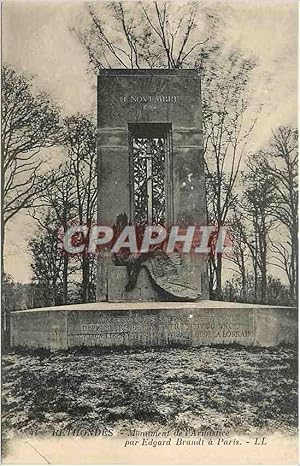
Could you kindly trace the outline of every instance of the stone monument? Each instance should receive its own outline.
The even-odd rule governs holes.
[[[115,254],[104,248],[98,253],[97,303],[18,311],[11,313],[11,345],[32,348],[65,349],[77,346],[136,346],[149,347],[180,345],[194,346],[237,343],[244,345],[273,346],[284,343],[297,343],[297,310],[293,308],[236,303],[208,301],[207,257],[202,254],[168,254],[159,250],[146,254]],[[196,70],[103,70],[98,78],[98,223],[122,232],[126,226],[145,228],[150,225],[186,227],[206,224],[206,207],[202,131],[200,78]]]
[[[98,78],[98,131],[97,129],[99,183],[98,196],[98,223],[105,225],[113,225],[120,214],[126,215],[129,224],[133,225],[158,224],[171,226],[206,225],[206,210],[200,78],[197,70],[120,70],[102,70]],[[137,279],[136,285],[131,291],[126,291],[127,275],[126,266],[114,264],[110,255],[106,258],[99,254],[98,274],[97,301],[168,301],[177,299],[169,286],[167,291],[155,286],[155,282],[145,267],[141,267]],[[208,299],[207,259],[201,255],[186,254],[181,257],[181,264],[177,266],[178,275],[177,282],[192,288],[200,299]]]

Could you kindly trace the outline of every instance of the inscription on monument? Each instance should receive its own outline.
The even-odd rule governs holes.
[[[241,304],[234,304],[232,309],[221,309],[217,306],[213,309],[197,308],[187,309],[184,302],[181,307],[175,310],[165,309],[144,311],[132,309],[123,312],[100,310],[78,310],[46,312],[21,311],[12,313],[11,329],[12,329],[11,341],[13,346],[42,347],[54,350],[79,346],[100,346],[104,347],[125,346],[131,347],[136,346],[146,347],[159,346],[169,346],[180,344],[197,347],[205,344],[226,344],[237,343],[245,345],[275,346],[281,343],[295,343],[297,339],[297,314],[296,309],[251,307]]]
[[[120,102],[123,103],[176,103],[178,100],[178,96],[172,95],[125,95],[120,97]]]
[[[80,342],[90,345],[99,344],[100,340],[104,346],[107,344],[138,344],[142,345],[153,344],[168,344],[174,342],[184,344],[188,344],[192,343],[199,344],[211,341],[218,343],[238,341],[242,343],[247,341],[254,337],[254,327],[252,314],[245,313],[238,315],[228,313],[221,315],[216,315],[215,313],[195,314],[171,314],[167,315],[160,313],[154,313],[150,315],[140,314],[131,315],[121,318],[117,316],[113,317],[103,314],[96,323],[83,322],[73,327],[69,334],[69,341],[74,344],[80,344]]]

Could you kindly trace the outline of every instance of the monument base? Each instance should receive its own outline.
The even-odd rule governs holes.
[[[204,301],[196,303],[184,302],[98,303],[62,306],[11,312],[11,347],[43,348],[53,350],[58,350],[81,346],[90,347],[94,346],[105,347],[154,347],[183,345],[196,347],[203,345],[238,343],[247,346],[275,346],[281,344],[295,344],[297,340],[297,308],[268,306],[249,304],[212,301]]]

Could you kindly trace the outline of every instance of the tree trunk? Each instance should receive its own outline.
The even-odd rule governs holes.
[[[267,300],[267,236],[265,224],[265,219],[263,219],[262,224],[262,230],[260,239],[259,243],[260,245],[261,267],[261,300],[262,304],[266,304]]]
[[[58,305],[57,298],[57,289],[56,285],[53,286],[53,290],[52,301],[54,306]]]
[[[217,258],[216,277],[216,295],[218,300],[222,300],[222,253],[217,253]]]
[[[1,301],[2,309],[1,323],[2,331],[2,349],[9,347],[10,343],[10,314],[7,308],[7,303],[5,290],[4,283],[5,274],[4,267],[4,259],[5,237],[5,226],[2,218],[1,227],[1,280],[2,302]]]
[[[246,273],[245,268],[243,263],[242,274],[242,300],[245,301],[246,295],[246,286],[247,282],[246,277]]]
[[[9,313],[7,310],[5,294],[4,283],[5,272],[4,269],[4,258],[5,236],[5,227],[3,210],[2,210],[1,223],[1,283],[2,299],[1,304],[2,308],[1,315],[2,342],[2,348],[9,346],[10,324],[10,318]],[[4,157],[3,142],[2,140],[1,161],[1,204],[3,209],[4,205],[4,190],[5,182],[4,161]]]
[[[296,225],[294,225],[291,234],[291,261],[292,275],[292,279],[290,285],[290,297],[292,304],[298,305],[298,230]]]
[[[209,265],[209,297],[210,299],[214,299],[215,298],[214,293],[214,284],[215,266],[215,259],[213,255],[214,254],[209,254],[209,261],[208,259]]]
[[[262,304],[266,304],[267,300],[267,272],[265,260],[265,258],[264,256],[261,270],[261,300]]]
[[[257,254],[257,250],[254,250],[252,254],[253,269],[254,275],[254,299],[255,303],[257,303],[258,297],[258,273]]]
[[[82,299],[83,303],[85,303],[89,302],[89,257],[85,255],[84,254],[82,261]]]
[[[67,254],[64,255],[63,270],[63,304],[68,304],[68,267],[69,259]]]

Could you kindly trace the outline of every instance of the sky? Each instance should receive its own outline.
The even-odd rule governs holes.
[[[18,1],[3,1],[2,6],[2,59],[12,65],[19,71],[27,72],[35,75],[35,83],[37,87],[49,93],[54,100],[60,104],[63,114],[82,113],[95,113],[96,105],[96,78],[88,69],[88,59],[73,29],[84,27],[87,21],[86,4],[75,0],[68,2],[52,0],[52,2],[20,0]],[[256,150],[268,142],[272,129],[280,125],[297,125],[297,2],[293,0],[217,0],[213,2],[210,0],[209,5],[215,7],[223,21],[222,35],[224,42],[224,50],[237,47],[246,55],[255,56],[258,64],[252,79],[253,101],[263,102],[264,106],[260,118],[260,124],[253,133],[248,149]],[[30,259],[27,249],[27,242],[34,228],[32,219],[23,212],[18,215],[8,224],[5,257],[6,272],[12,275],[16,281],[28,282],[31,276]],[[180,8],[180,2],[176,1]]]

